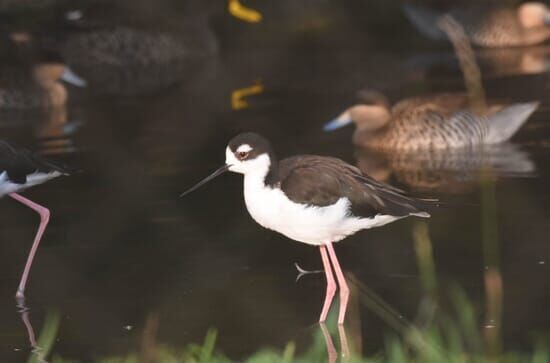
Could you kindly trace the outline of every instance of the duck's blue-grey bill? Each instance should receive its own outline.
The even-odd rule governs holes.
[[[227,171],[231,165],[224,165],[207,177],[205,178],[194,186],[181,194],[180,193],[180,197],[182,197],[194,191],[203,185],[208,182]]]
[[[65,81],[66,83],[79,87],[86,87],[87,83],[87,81],[83,79],[73,72],[70,68],[66,67],[61,77],[61,80]]]
[[[337,118],[324,125],[323,129],[325,132],[329,132],[350,124],[352,122],[351,118],[344,118],[341,116]]]

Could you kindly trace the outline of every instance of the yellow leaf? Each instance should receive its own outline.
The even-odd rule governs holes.
[[[241,88],[237,89],[232,92],[231,99],[232,110],[238,110],[243,109],[248,107],[248,104],[244,98],[249,96],[256,95],[262,93],[264,89],[262,83],[257,83],[249,87]]]
[[[237,0],[229,0],[228,5],[228,10],[233,16],[246,22],[255,23],[259,23],[262,19],[262,14],[255,10],[248,8],[244,6]]]

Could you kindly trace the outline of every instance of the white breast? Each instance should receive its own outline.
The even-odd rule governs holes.
[[[346,198],[341,198],[333,205],[322,207],[310,206],[293,202],[279,189],[265,186],[262,176],[246,175],[244,181],[244,193],[245,201],[248,211],[255,221],[264,227],[278,232],[294,240],[314,245],[318,245],[330,242],[336,242],[360,230],[388,223],[397,218],[389,216],[377,216],[371,219],[353,217],[349,215],[350,201]]]

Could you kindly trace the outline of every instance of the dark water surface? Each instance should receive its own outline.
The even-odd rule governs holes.
[[[362,8],[353,2],[341,7],[330,1],[309,1],[297,10],[284,0],[279,7],[264,10],[265,21],[257,25],[241,23],[216,9],[219,52],[195,62],[181,80],[166,87],[128,94],[97,87],[70,89],[71,101],[65,114],[0,114],[1,137],[40,150],[83,171],[29,190],[26,196],[50,208],[53,214],[32,270],[26,298],[32,324],[37,332],[51,311],[60,312],[60,327],[53,353],[82,361],[136,351],[147,319],[159,317],[158,342],[179,347],[202,340],[208,328],[215,327],[219,333],[218,348],[234,358],[244,357],[266,346],[282,347],[290,340],[306,341],[320,313],[326,282],[321,274],[305,276],[296,283],[295,261],[308,270],[322,268],[318,250],[259,227],[248,215],[243,202],[241,175],[226,175],[181,200],[177,195],[222,164],[227,141],[240,131],[253,130],[268,136],[281,158],[301,152],[336,156],[355,164],[366,154],[351,144],[352,128],[329,134],[322,133],[321,126],[353,102],[356,91],[362,87],[380,88],[394,99],[430,92],[462,89],[462,77],[452,64],[427,70],[422,59],[437,53],[453,54],[448,46],[432,47],[404,24],[404,31],[369,33],[375,22],[365,26],[353,12]],[[481,312],[485,303],[484,272],[489,261],[499,264],[503,283],[503,339],[506,349],[528,349],[537,335],[550,333],[550,242],[547,231],[550,225],[550,142],[549,81],[547,72],[526,74],[515,69],[485,78],[487,95],[517,101],[541,100],[541,107],[512,140],[520,159],[535,168],[525,175],[513,172],[495,181],[497,247],[484,254],[480,181],[456,183],[443,178],[434,189],[416,188],[394,173],[392,181],[413,192],[445,201],[428,222],[439,285],[460,285]],[[353,236],[335,247],[345,271],[377,294],[407,319],[414,320],[422,295],[412,233],[416,221],[410,219]],[[26,361],[30,349],[27,334],[13,297],[39,218],[31,211],[5,197],[0,204],[0,362]],[[364,304],[353,300],[349,315],[365,353],[378,352],[390,327]],[[261,82],[264,92],[249,98],[248,109],[231,110],[231,91]],[[490,76],[491,63],[483,69]]]

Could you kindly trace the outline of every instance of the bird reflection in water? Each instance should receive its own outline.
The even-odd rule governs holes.
[[[79,120],[73,120],[69,119],[67,107],[60,107],[48,110],[41,123],[36,126],[33,133],[40,143],[40,150],[41,154],[50,155],[55,155],[73,152],[76,150],[72,137],[75,132],[82,126],[83,122]]]
[[[479,186],[483,176],[483,171],[488,171],[488,177],[495,179],[506,177],[528,177],[534,175],[536,168],[528,153],[511,142],[477,148],[468,148],[433,150],[426,150],[421,152],[391,151],[376,150],[357,148],[356,153],[359,168],[379,181],[395,181],[415,190],[456,194],[472,191]]]
[[[32,132],[34,137],[38,143],[37,148],[42,155],[56,155],[74,152],[77,149],[74,143],[73,136],[84,123],[79,117],[69,112],[66,105],[40,110],[27,110],[23,111],[19,110],[3,111],[0,112],[0,128],[15,128],[28,125],[32,126]]]
[[[43,349],[37,342],[34,330],[32,323],[30,319],[30,310],[27,306],[24,298],[20,299],[17,299],[17,310],[20,315],[26,330],[28,339],[31,349],[31,356],[28,361],[31,362],[48,363],[46,357],[48,353],[48,349]]]
[[[29,342],[32,348],[36,348],[36,340],[34,331],[29,315],[30,309],[26,305],[24,299],[17,299],[17,305],[18,313],[20,313],[22,321],[26,329]]]
[[[340,356],[340,362],[348,362],[351,357],[350,345],[346,331],[345,325],[341,324],[337,324],[337,332],[339,343],[338,350],[335,345],[330,331],[325,322],[320,322],[319,326],[327,351],[327,359],[328,363],[337,362]],[[346,279],[350,288],[349,307],[349,315],[352,316],[348,325],[352,330],[352,337],[360,337],[361,333],[360,325],[351,323],[352,321],[356,323],[360,322],[358,298],[356,293],[358,290],[355,282],[357,281],[355,277],[347,278],[350,273],[346,273]],[[305,270],[296,263],[295,264],[298,274],[296,279],[296,283],[303,277],[310,274],[320,274],[324,272],[323,270]],[[361,339],[352,339],[352,343],[356,343],[354,346],[356,347],[360,345]],[[332,321],[332,314],[329,314],[328,320]],[[361,349],[353,349],[354,352],[359,351]],[[331,328],[335,324],[330,324]]]
[[[338,354],[329,331],[325,323],[319,323],[320,327],[327,349],[327,355],[329,363],[333,363],[337,361]],[[338,325],[338,334],[340,341],[340,348],[341,362],[345,362],[349,361],[350,356],[350,352],[346,333],[344,325]]]
[[[546,45],[539,45],[526,48],[501,48],[476,50],[476,58],[485,79],[527,75],[539,75],[544,76],[550,69],[550,46]],[[415,54],[406,61],[406,65],[413,70],[421,71],[431,77],[440,77],[453,76],[461,71],[454,52],[450,51],[431,51]]]

